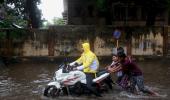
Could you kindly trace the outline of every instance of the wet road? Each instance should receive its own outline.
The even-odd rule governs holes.
[[[42,94],[44,88],[47,83],[51,80],[54,73],[54,72],[57,68],[56,64],[52,63],[37,63],[33,62],[35,63],[28,63],[12,64],[6,67],[0,67],[0,100],[48,100],[49,98],[44,97]],[[169,60],[165,59],[167,60],[160,60],[162,61],[157,60],[151,61],[139,61],[137,62],[140,66],[144,73],[145,85],[149,88],[157,92],[162,95],[160,97],[136,96],[130,95],[126,95],[127,93],[122,92],[118,89],[115,86],[114,90],[107,94],[103,94],[103,97],[99,98],[97,98],[94,96],[89,97],[85,96],[79,97],[70,97],[72,96],[66,97],[59,97],[57,100],[70,100],[74,99],[78,100],[80,99],[85,100],[89,99],[90,100],[98,99],[113,100],[130,100],[133,98],[139,99],[141,100],[146,99],[146,100],[150,99],[155,100],[168,100],[169,97],[170,99],[170,77],[169,79],[170,73],[170,64]],[[103,64],[104,67],[107,64]],[[55,98],[51,100],[56,100]]]

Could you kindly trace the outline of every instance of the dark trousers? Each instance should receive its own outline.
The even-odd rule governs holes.
[[[144,80],[142,75],[140,76],[132,76],[131,79],[131,84],[132,82],[131,87],[132,90],[130,91],[134,92],[135,90],[135,89],[136,84],[140,91],[142,91],[144,93],[153,94],[152,91],[149,90],[144,87]]]
[[[94,86],[92,86],[93,82],[91,81],[95,78],[95,74],[93,73],[85,73],[86,75],[87,88],[88,88],[90,92],[91,92],[95,95],[98,96],[102,96],[100,94]]]

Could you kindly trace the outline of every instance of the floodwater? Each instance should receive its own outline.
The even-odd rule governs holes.
[[[103,99],[108,100],[136,100],[134,99],[141,100],[168,100],[170,97],[170,77],[169,79],[170,73],[170,64],[169,59],[161,60],[138,61],[137,63],[139,64],[144,73],[144,77],[145,83],[146,86],[154,91],[158,92],[160,95],[159,97],[147,96],[142,96],[128,95],[126,92],[119,90],[115,85],[113,90],[108,93],[103,94],[103,97],[99,98],[97,98],[94,96],[85,96],[77,97],[67,96],[55,98],[47,98],[42,95],[43,94],[43,90],[46,84],[48,84],[52,78],[54,73],[57,68],[57,64],[51,63],[47,63],[29,62],[23,63],[11,64],[5,67],[0,67],[0,100],[52,100],[74,100],[72,99],[81,100],[79,99],[84,100],[90,99],[88,100],[94,100],[99,99],[99,100]],[[102,65],[104,66],[109,63],[109,62],[104,64]]]

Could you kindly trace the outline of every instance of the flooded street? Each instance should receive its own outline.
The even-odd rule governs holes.
[[[47,98],[42,95],[44,87],[52,78],[54,73],[57,68],[56,64],[52,63],[30,63],[26,62],[28,63],[10,64],[9,66],[5,67],[0,67],[0,100],[47,100],[50,98]],[[168,100],[169,97],[170,99],[170,77],[169,79],[170,73],[170,63],[168,59],[164,60],[156,60],[150,61],[152,60],[146,61],[139,61],[137,62],[140,66],[143,71],[144,75],[145,85],[149,88],[157,92],[162,96],[158,97],[154,97],[142,96],[144,97],[136,96],[138,97],[133,96],[129,97],[123,94],[126,94],[120,91],[115,88],[114,90],[107,94],[103,94],[103,97],[97,99],[114,100],[131,100],[132,98],[137,99],[144,100],[142,99],[163,100]],[[66,97],[67,96],[63,97],[59,97],[57,100],[68,100],[70,100],[74,99],[79,100],[79,99],[88,100],[86,99],[93,100],[97,98],[94,96],[89,97],[85,96],[79,97],[70,97],[72,96]],[[106,63],[102,65],[104,66],[108,63]],[[51,100],[56,100],[57,99],[56,98],[55,98]]]

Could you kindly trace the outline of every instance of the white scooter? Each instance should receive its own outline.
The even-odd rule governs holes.
[[[60,65],[58,70],[56,71],[54,76],[52,82],[48,83],[48,84],[45,89],[44,92],[44,96],[51,97],[55,97],[59,96],[63,94],[73,94],[71,93],[76,91],[74,90],[76,90],[78,94],[84,93],[82,87],[86,85],[86,76],[84,72],[76,70],[77,71],[73,71],[73,67],[72,67],[67,64],[62,64],[64,65]],[[99,73],[98,77],[94,79],[93,80],[94,84],[98,84],[102,82],[105,79],[109,77],[110,73],[109,73],[106,71],[101,71],[103,72]],[[110,77],[110,79],[108,80],[111,80],[106,82],[106,85],[108,82],[111,87],[111,85],[112,81]],[[112,88],[110,87],[108,87],[108,88]]]

